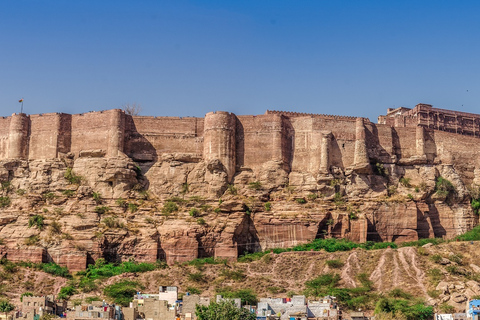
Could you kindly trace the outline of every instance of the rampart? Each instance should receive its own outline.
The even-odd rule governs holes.
[[[478,138],[480,134],[480,115],[471,114],[433,108],[429,105],[419,104],[413,109],[403,108],[389,109],[386,116],[380,116],[378,125],[364,118],[296,113],[270,110],[262,115],[251,116],[245,115],[238,116],[227,112],[212,112],[201,118],[131,116],[118,109],[74,115],[60,113],[31,115],[19,114],[0,118],[0,159],[45,159],[92,156],[109,157],[127,156],[138,162],[156,162],[164,155],[177,153],[187,155],[184,159],[195,161],[218,159],[224,166],[230,181],[237,172],[246,168],[253,169],[270,161],[278,162],[288,171],[307,172],[328,176],[333,167],[362,171],[369,170],[371,163],[426,163],[437,158],[444,161],[461,160],[468,162],[478,153]]]

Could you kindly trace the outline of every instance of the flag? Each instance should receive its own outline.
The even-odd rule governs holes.
[[[23,102],[23,98],[19,100],[19,103],[22,103]]]

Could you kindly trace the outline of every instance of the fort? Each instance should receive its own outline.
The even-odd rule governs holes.
[[[14,261],[55,262],[80,271],[101,257],[111,261],[135,260],[153,262],[159,259],[172,263],[203,257],[235,258],[247,252],[298,245],[322,237],[346,238],[355,241],[409,241],[431,237],[451,238],[472,228],[478,223],[478,216],[469,204],[473,198],[467,189],[480,185],[479,147],[480,115],[438,109],[424,103],[412,108],[389,109],[374,123],[365,118],[266,110],[264,115],[241,115],[220,111],[207,113],[204,118],[132,116],[119,109],[71,115],[60,113],[30,115],[20,114],[0,118],[0,178],[3,203],[0,208],[0,226],[4,244],[0,246],[0,256]],[[203,223],[198,225],[189,213],[194,203],[186,203],[174,219],[163,214],[160,206],[172,197],[203,199]],[[69,239],[56,239],[42,230],[28,227],[30,217],[35,214],[44,215],[47,226],[57,221]],[[450,197],[436,193],[439,176],[450,181],[456,192]],[[68,169],[82,177],[82,183],[75,185],[63,178]],[[98,204],[92,198],[92,193],[101,194],[104,207],[112,212],[98,213]],[[139,211],[137,215],[115,201],[124,197]],[[152,196],[151,202],[139,197],[137,185]],[[104,221],[110,213],[110,228]],[[339,205],[335,197],[348,201]],[[5,180],[10,189],[2,187]]]
[[[478,138],[480,134],[480,115],[433,108],[429,105],[420,104],[412,109],[405,108],[389,109],[386,116],[379,116],[377,125],[364,118],[299,113],[267,110],[263,115],[238,115],[220,111],[207,113],[204,118],[131,116],[118,109],[74,115],[60,113],[32,115],[14,114],[9,117],[0,118],[0,159],[54,159],[69,156],[80,157],[94,154],[106,157],[115,157],[126,155],[137,162],[155,162],[164,154],[180,153],[195,159],[218,159],[225,166],[230,182],[237,171],[247,168],[255,168],[268,161],[279,161],[286,170],[328,175],[332,167],[357,170],[368,169],[370,163],[432,163],[436,159],[460,163],[471,163],[477,152]]]

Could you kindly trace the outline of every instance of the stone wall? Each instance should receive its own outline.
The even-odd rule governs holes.
[[[472,154],[477,152],[475,134],[465,136],[469,131],[478,132],[472,127],[478,116],[446,110],[442,111],[444,124],[430,123],[422,117],[426,113],[439,113],[438,109],[425,105],[419,105],[413,109],[401,108],[389,111],[387,115],[379,117],[380,124],[375,124],[366,119],[361,118],[268,111],[264,115],[252,116],[239,116],[225,112],[212,112],[201,118],[159,117],[129,116],[119,109],[72,115],[58,113],[38,115],[15,114],[10,117],[0,118],[0,159],[49,159],[86,156],[115,157],[126,155],[138,162],[157,162],[165,155],[180,154],[179,158],[193,162],[219,160],[231,182],[238,171],[255,170],[270,161],[280,164],[286,171],[328,175],[333,168],[363,170],[371,163],[405,163],[433,161],[437,158],[443,161],[467,162],[471,164]],[[455,131],[464,135],[452,134],[451,127],[460,125]],[[451,123],[452,114],[456,117],[455,124]]]

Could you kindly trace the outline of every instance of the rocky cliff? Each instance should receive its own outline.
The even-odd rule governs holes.
[[[473,173],[451,162],[434,161],[429,163],[374,163],[364,166],[361,170],[334,168],[326,175],[314,175],[307,172],[291,171],[278,161],[268,161],[253,169],[239,170],[230,180],[228,170],[218,159],[207,160],[180,153],[165,154],[155,161],[135,162],[127,156],[106,157],[101,151],[93,150],[76,155],[68,154],[61,159],[26,160],[14,159],[0,161],[0,179],[2,183],[0,211],[0,254],[12,261],[27,260],[39,262],[52,261],[67,266],[73,271],[82,269],[99,258],[109,261],[123,261],[133,258],[137,261],[165,260],[170,264],[202,257],[234,258],[245,253],[277,247],[287,247],[326,237],[346,238],[356,241],[406,241],[432,237],[451,238],[472,228],[479,220],[469,204],[475,191]]]

